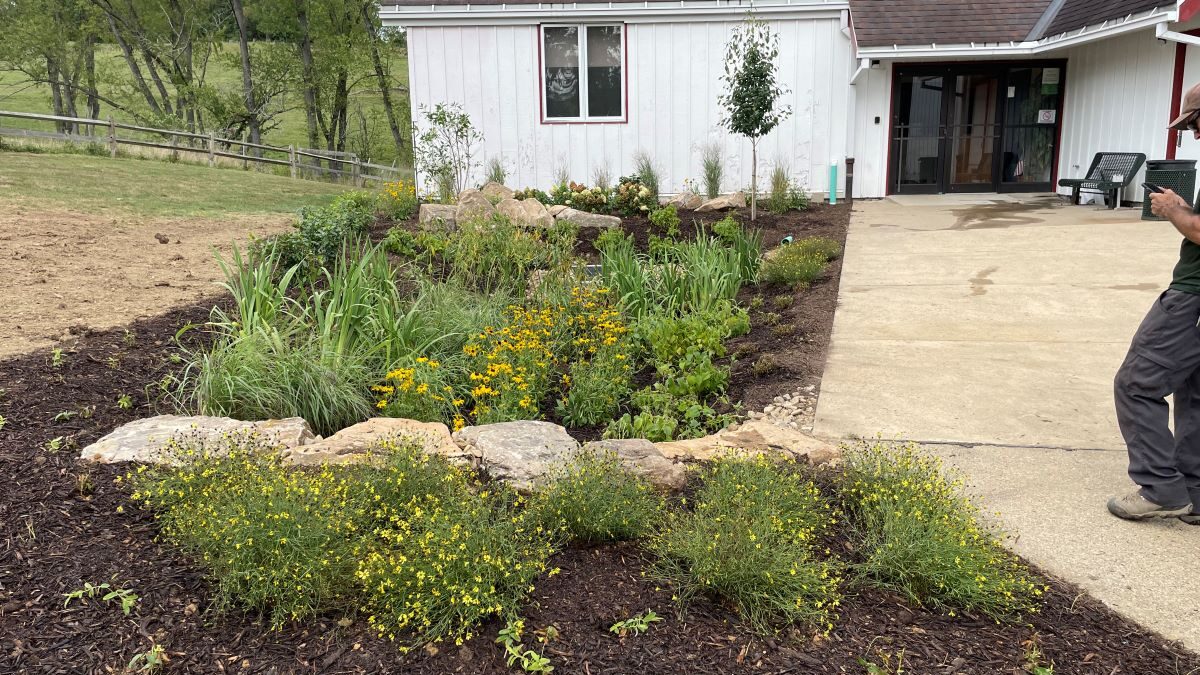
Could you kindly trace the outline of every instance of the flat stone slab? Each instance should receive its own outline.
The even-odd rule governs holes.
[[[805,459],[815,466],[820,465],[836,464],[840,459],[840,450],[829,442],[799,431],[780,427],[763,420],[750,420],[741,424],[703,438],[655,443],[661,454],[674,461],[710,461],[732,453],[783,455],[798,459]]]
[[[570,221],[582,228],[610,229],[620,227],[621,221],[620,217],[591,213],[568,207],[559,211],[554,217],[559,221]]]
[[[477,464],[477,457],[463,451],[453,439],[446,424],[399,418],[377,417],[341,430],[327,438],[285,450],[283,454],[286,461],[298,465],[339,464],[351,464],[366,461],[381,442],[391,440],[418,443],[425,454],[442,456],[456,463],[472,466]]]
[[[104,463],[131,462],[162,463],[170,460],[162,454],[163,446],[174,437],[187,437],[214,443],[233,433],[257,432],[269,440],[286,448],[292,448],[310,443],[318,439],[304,419],[298,417],[285,419],[247,422],[224,417],[161,415],[130,422],[115,430],[83,449],[80,456],[82,460]]]
[[[729,195],[724,195],[704,202],[694,209],[698,212],[705,212],[723,210],[735,208],[743,208],[747,205],[745,193],[741,192],[737,192]]]
[[[665,456],[655,444],[645,439],[612,439],[592,442],[583,445],[581,452],[611,453],[615,455],[620,465],[632,474],[640,476],[659,489],[671,491],[681,490],[686,482],[686,473],[684,468]]]
[[[579,443],[569,435],[563,427],[548,422],[532,421],[516,421],[466,427],[453,434],[453,438],[467,454],[479,457],[479,465],[491,478],[507,482],[518,490],[527,491],[554,465],[560,463],[579,450]]]

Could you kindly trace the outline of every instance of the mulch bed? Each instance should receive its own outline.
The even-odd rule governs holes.
[[[493,621],[463,646],[441,645],[401,656],[395,645],[372,634],[358,615],[329,615],[279,631],[269,631],[260,616],[235,612],[221,613],[210,605],[211,589],[199,567],[168,545],[157,543],[153,516],[129,504],[125,489],[113,481],[129,467],[95,466],[78,461],[78,449],[123,423],[157,413],[158,382],[179,370],[171,340],[182,325],[204,321],[215,299],[108,332],[79,331],[75,343],[64,346],[63,363],[55,368],[48,350],[0,362],[0,414],[6,418],[0,445],[0,673],[119,673],[134,655],[158,642],[170,657],[165,673],[510,673],[493,638],[500,626]],[[668,590],[644,574],[649,566],[636,545],[565,550],[553,562],[562,573],[539,581],[524,612],[527,646],[537,630],[553,624],[559,636],[544,649],[560,674],[674,673],[865,673],[861,658],[881,663],[880,653],[903,654],[905,673],[1021,673],[1032,640],[1059,674],[1184,673],[1200,667],[1200,658],[1118,617],[1074,587],[1054,581],[1043,611],[1023,624],[999,624],[969,616],[950,617],[910,607],[899,598],[875,591],[848,594],[833,634],[822,638],[790,631],[768,638],[746,631],[724,607],[704,602],[679,615]],[[820,335],[822,311],[832,315],[837,275],[836,264],[827,281],[799,294],[785,315],[804,326],[807,340],[762,338],[758,325],[744,342],[763,353],[802,352],[786,365],[784,388],[819,377],[829,330]],[[86,582],[129,589],[141,596],[131,616],[125,617],[116,605],[93,600],[64,605],[63,596]],[[612,623],[649,609],[665,618],[645,635],[621,639],[608,631]],[[771,233],[844,235],[844,224],[796,220]],[[773,381],[743,385],[741,397],[753,400],[755,387],[774,386]],[[55,421],[58,412],[89,410],[91,415]],[[127,411],[115,403],[125,393],[136,405]],[[61,451],[49,451],[46,442],[63,436]],[[203,340],[202,333],[190,332],[184,342]]]

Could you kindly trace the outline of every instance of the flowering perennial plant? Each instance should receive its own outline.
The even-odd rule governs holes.
[[[411,217],[417,210],[418,202],[415,183],[400,180],[398,181],[384,183],[378,197],[377,209],[394,220],[405,220]]]
[[[962,480],[945,475],[939,460],[923,453],[915,446],[863,442],[847,454],[843,490],[846,508],[864,558],[856,569],[871,584],[900,593],[914,603],[949,611],[971,611],[1002,619],[1036,611],[1046,588],[1001,543],[1002,533],[979,522],[979,510],[962,492]]]
[[[619,182],[612,196],[612,209],[628,216],[647,213],[658,206],[654,193],[636,177],[622,177]]]
[[[531,499],[530,507],[545,528],[570,542],[581,543],[598,543],[636,539],[648,534],[658,522],[665,507],[663,499],[647,481],[624,470],[613,452],[581,452],[553,468]]]
[[[684,604],[698,596],[714,596],[732,604],[749,624],[763,632],[782,624],[800,623],[829,632],[840,600],[841,566],[819,542],[835,520],[814,484],[802,477],[790,462],[779,466],[763,456],[752,458],[725,457],[701,472],[702,487],[696,494],[692,512],[671,512],[662,533],[652,538],[651,549],[659,555],[658,571],[676,585],[676,599]]]
[[[571,181],[554,187],[551,192],[551,198],[554,203],[569,206],[578,210],[596,213],[606,213],[612,210],[610,204],[612,197],[610,190],[600,187],[591,187]]]

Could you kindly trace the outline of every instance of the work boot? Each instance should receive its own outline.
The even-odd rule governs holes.
[[[1200,526],[1200,513],[1194,506],[1187,515],[1183,515],[1179,517],[1181,521],[1187,524]]]
[[[1155,503],[1143,497],[1138,490],[1121,497],[1114,497],[1109,500],[1107,506],[1109,511],[1115,516],[1129,520],[1140,520],[1154,518],[1191,517],[1192,508],[1190,504],[1174,508],[1169,508]]]

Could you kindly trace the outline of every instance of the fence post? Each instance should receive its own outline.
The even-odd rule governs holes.
[[[210,132],[207,139],[208,161],[208,166],[212,167],[215,163],[215,132]]]
[[[108,136],[110,155],[111,158],[117,158],[117,142],[115,122],[114,118],[110,115],[108,119],[109,132]]]
[[[240,145],[240,154],[242,155],[243,163],[243,170],[248,170],[249,164],[247,157],[247,149],[246,145]],[[246,134],[243,134],[241,139],[244,144],[247,140]]]
[[[295,179],[297,176],[297,157],[294,145],[288,145],[289,161],[289,165],[291,178]]]
[[[352,172],[352,176],[355,187],[362,188],[363,182],[361,171],[361,161],[357,155],[353,155]]]
[[[178,136],[172,132],[171,137],[171,159],[174,163],[179,161],[178,144]]]

